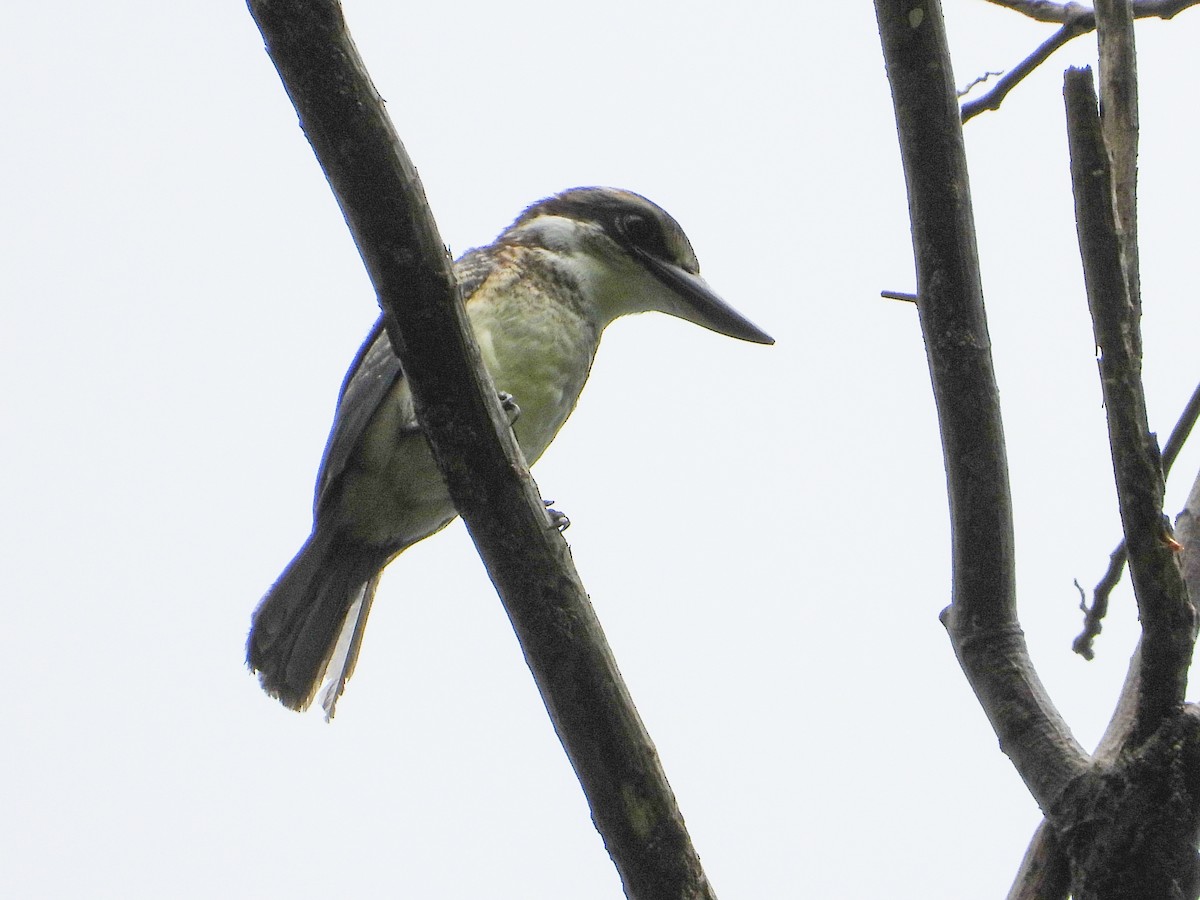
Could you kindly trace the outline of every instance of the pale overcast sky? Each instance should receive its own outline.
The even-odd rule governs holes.
[[[332,726],[269,701],[242,663],[249,613],[309,532],[312,484],[343,374],[377,310],[351,239],[244,5],[238,2],[65,2],[11,7],[0,41],[4,192],[0,215],[0,413],[5,431],[0,484],[0,655],[7,668],[0,890],[7,897],[242,898],[392,897],[608,900],[622,891],[493,590],[460,524],[400,557],[385,576],[357,671]],[[659,315],[622,321],[609,330],[577,412],[534,474],[573,522],[567,538],[719,896],[945,899],[1003,896],[1039,816],[960,674],[936,613],[948,602],[949,550],[941,453],[915,309],[877,295],[914,286],[905,199],[890,103],[871,4],[421,3],[349,0],[352,33],[422,176],[445,239],[456,253],[490,240],[530,202],[570,186],[602,183],[645,193],[684,224],[712,286],[779,341],[771,348],[739,343]],[[1061,69],[1093,60],[1094,43],[1080,38],[967,131],[984,275],[1013,472],[1023,622],[1045,682],[1081,741],[1092,746],[1104,727],[1135,636],[1131,594],[1122,587],[1092,664],[1069,652],[1080,621],[1072,578],[1092,586],[1119,534],[1069,192],[1061,97]],[[1193,211],[1199,199],[1192,72],[1200,12],[1140,25],[1142,253],[1151,424],[1165,436],[1197,380]],[[1015,64],[1051,31],[979,0],[947,2],[958,83]],[[1190,448],[1169,491],[1175,512],[1200,461]]]

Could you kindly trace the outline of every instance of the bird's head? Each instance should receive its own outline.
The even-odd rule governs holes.
[[[676,316],[722,334],[755,343],[774,344],[773,339],[721,299],[699,274],[698,260],[687,237],[675,219],[648,199],[629,191],[600,187],[574,188],[533,204],[503,234],[499,241],[543,248],[559,257],[597,304],[597,315],[606,322],[628,313],[654,310]]]

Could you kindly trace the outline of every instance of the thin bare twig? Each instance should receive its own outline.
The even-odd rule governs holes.
[[[978,76],[957,92],[958,97],[961,98],[969,93],[978,85],[986,82],[993,78],[999,78],[1005,74],[1001,71],[987,71]]]
[[[1095,17],[1089,12],[1079,12],[1043,43],[1031,54],[1001,77],[990,91],[980,98],[963,104],[961,111],[961,119],[964,124],[984,111],[998,109],[1011,90],[1061,47],[1076,37],[1086,34],[1095,28]]]
[[[1096,30],[1096,17],[1092,10],[1077,3],[1054,3],[1043,0],[988,0],[995,4],[1021,13],[1038,21],[1058,23],[1063,26],[1025,59],[1006,73],[986,95],[962,105],[961,116],[964,123],[985,111],[998,109],[1012,89],[1031,73],[1057,50],[1073,39]],[[1132,7],[1133,18],[1155,18],[1170,19],[1185,9],[1200,4],[1200,0],[1134,0]]]
[[[1083,629],[1073,642],[1072,647],[1073,651],[1088,660],[1094,659],[1094,640],[1102,632],[1103,620],[1106,615],[1111,594],[1121,579],[1127,559],[1126,544],[1122,541],[1111,553],[1108,567],[1094,589],[1092,602],[1090,606],[1081,598],[1080,608],[1085,613]],[[1079,587],[1078,580],[1075,585]]]

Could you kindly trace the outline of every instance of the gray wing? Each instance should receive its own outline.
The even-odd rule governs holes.
[[[381,315],[359,350],[342,385],[332,427],[325,449],[317,480],[314,504],[314,516],[319,511],[329,488],[345,469],[376,412],[394,386],[404,375],[400,362],[394,352]],[[454,265],[464,299],[469,299],[497,266],[487,247],[466,252]],[[417,432],[420,427],[414,424],[412,431]]]
[[[318,514],[329,488],[343,472],[376,411],[396,382],[404,377],[400,362],[394,353],[381,316],[362,345],[342,385],[332,427],[325,449],[318,477],[314,505],[314,515]]]

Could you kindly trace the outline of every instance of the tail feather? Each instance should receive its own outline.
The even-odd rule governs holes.
[[[345,686],[355,669],[367,620],[380,577],[377,573],[366,584],[346,615],[333,652],[326,667],[327,676],[321,698],[321,703],[325,713],[326,721],[330,721],[335,715],[337,701],[345,690]]]
[[[265,596],[253,616],[247,644],[247,664],[258,674],[264,690],[292,709],[303,710],[311,703],[333,658],[338,655],[331,672],[336,680],[324,698],[327,717],[331,715],[355,662],[380,570],[386,560],[376,551],[316,530]]]

